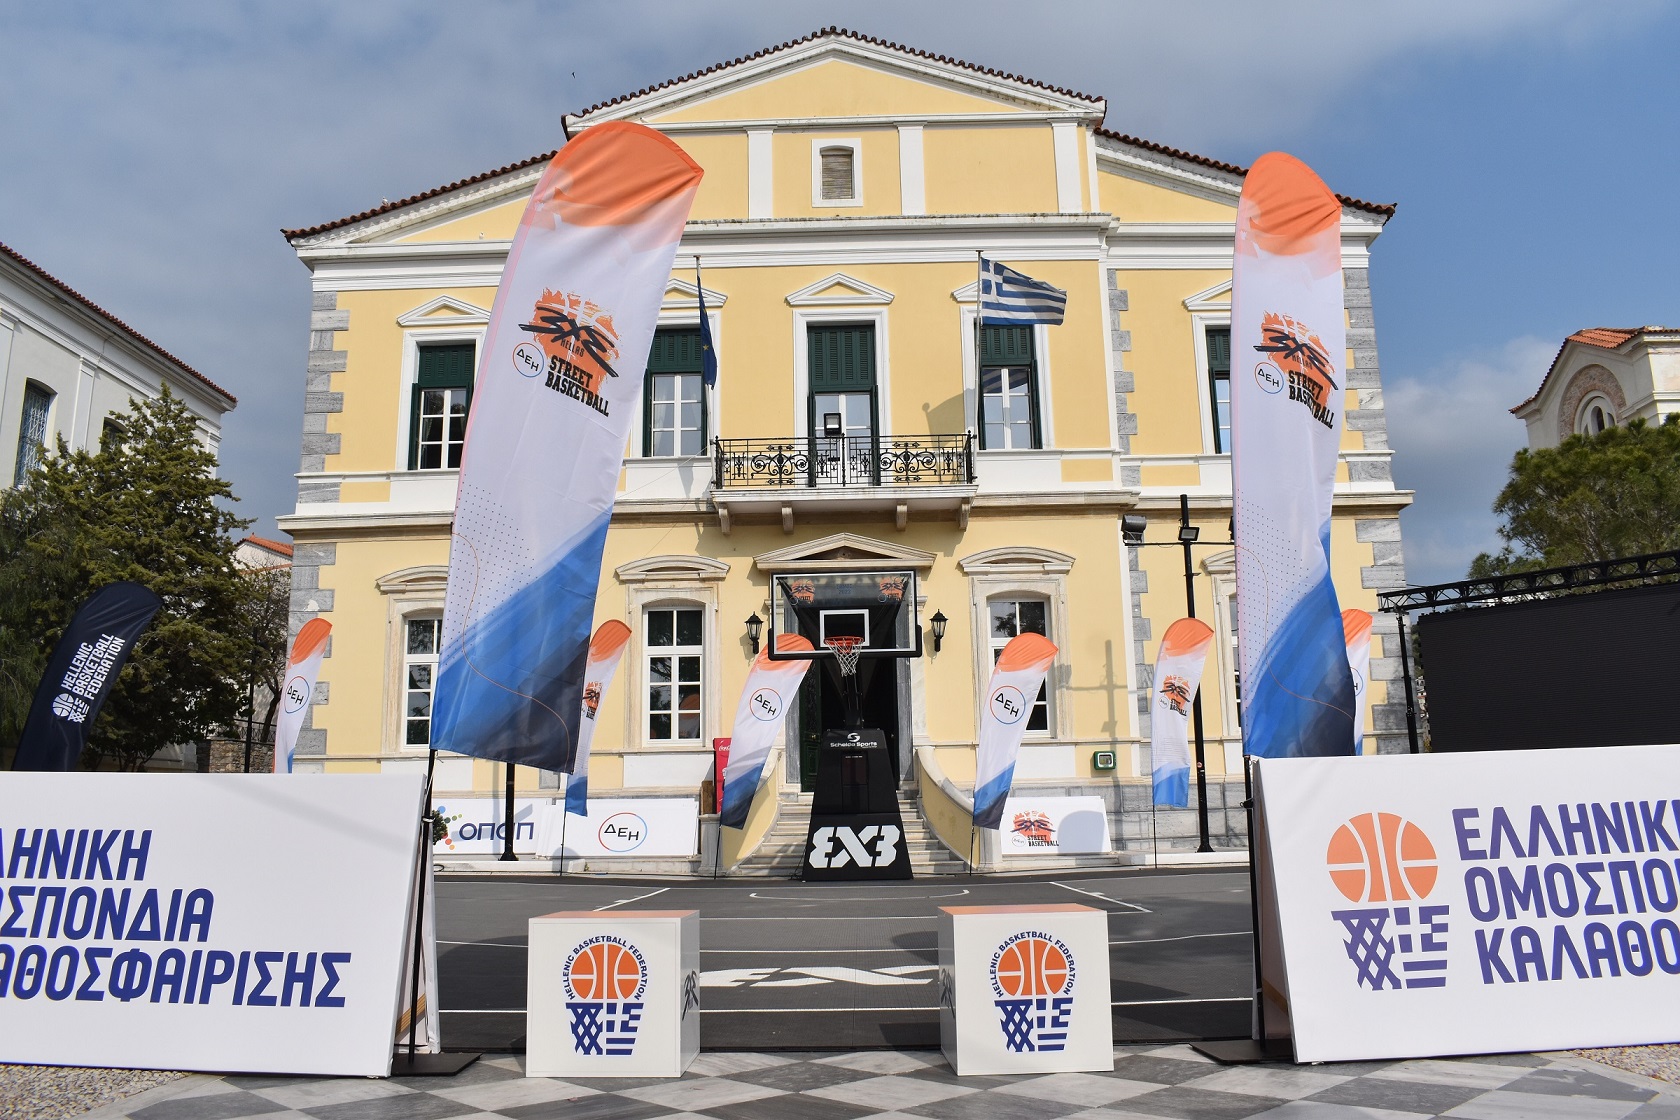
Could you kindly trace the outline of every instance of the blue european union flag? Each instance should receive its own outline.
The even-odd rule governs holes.
[[[717,359],[709,319],[706,308],[699,261],[697,256],[696,261],[696,283],[702,356],[702,371],[704,384],[709,388],[715,387],[717,376]]]

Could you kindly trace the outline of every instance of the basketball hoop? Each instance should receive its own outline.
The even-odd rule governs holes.
[[[861,654],[863,638],[855,635],[841,636],[836,635],[826,638],[824,644],[834,655],[840,675],[845,678],[855,675]]]

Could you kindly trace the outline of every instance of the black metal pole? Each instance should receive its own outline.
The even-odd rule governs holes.
[[[517,861],[518,857],[514,854],[515,816],[515,766],[511,763],[506,763],[504,839],[503,851],[498,860],[503,861]]]
[[[1206,769],[1203,720],[1199,688],[1192,703],[1198,805],[1199,853],[1211,853]],[[1196,618],[1194,575],[1192,560],[1192,543],[1181,530],[1180,537],[1183,555],[1187,617]],[[1180,494],[1180,530],[1189,529],[1189,502],[1187,494]]]
[[[417,872],[418,876],[414,934],[412,944],[413,960],[412,964],[407,1051],[408,1064],[411,1069],[414,1065],[420,1014],[420,989],[422,954],[424,950],[424,914],[429,864],[431,858],[433,827],[432,783],[437,751],[429,750],[425,787],[425,812],[420,823]]]
[[[255,682],[253,678],[248,687],[248,699],[246,719],[246,729],[244,750],[243,773],[250,773],[253,749],[254,693]]]
[[[1410,753],[1420,753],[1415,706],[1413,681],[1410,669],[1404,610],[1399,608],[1395,612],[1398,623],[1398,642],[1402,669]]]

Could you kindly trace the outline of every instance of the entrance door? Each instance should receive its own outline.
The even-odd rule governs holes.
[[[807,682],[800,690],[799,726],[801,791],[814,791],[824,731],[844,728],[844,697],[827,661],[818,661],[809,672]],[[863,726],[881,729],[892,763],[895,780],[900,778],[899,741],[898,661],[893,659],[868,659],[859,664],[860,714]]]
[[[873,324],[813,325],[808,330],[809,422],[812,450],[812,485],[878,485],[878,405],[875,377],[875,345]]]

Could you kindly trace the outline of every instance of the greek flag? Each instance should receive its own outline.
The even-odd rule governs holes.
[[[1061,325],[1064,319],[1068,293],[1045,282],[1039,281],[981,256],[978,283],[980,325],[1006,325],[1029,324]]]

